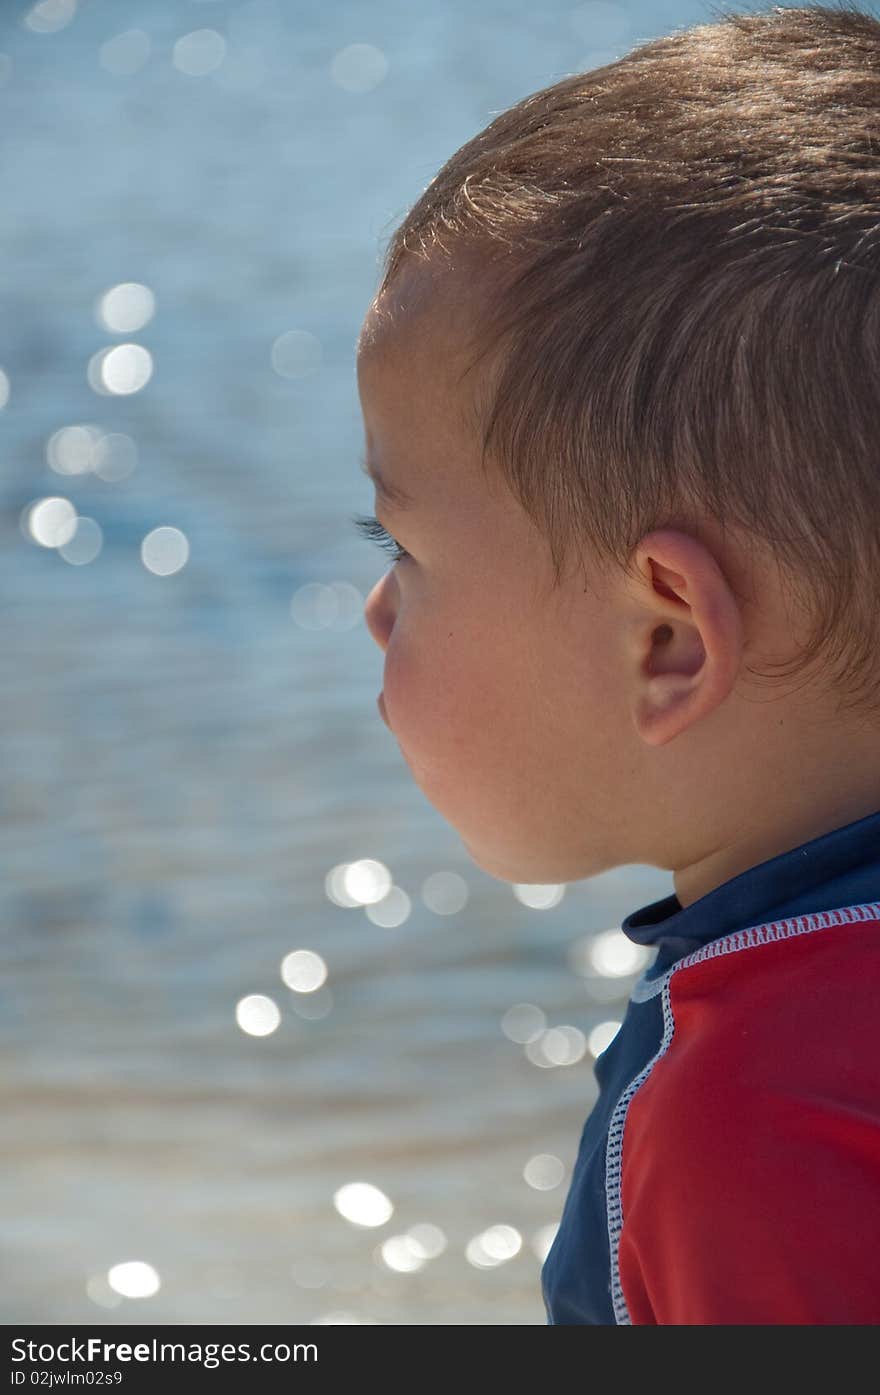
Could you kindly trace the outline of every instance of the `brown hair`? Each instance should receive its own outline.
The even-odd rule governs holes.
[[[807,645],[777,676],[790,677],[821,656],[847,709],[880,712],[880,412],[880,20],[845,3],[744,13],[722,9],[717,20],[641,44],[616,61],[543,87],[504,111],[449,159],[390,236],[379,296],[408,255],[452,257],[456,248],[477,250],[486,271],[475,313],[480,356],[498,350],[499,375],[482,416],[484,470],[489,457],[549,542],[557,585],[573,545],[625,569],[645,532],[705,513],[767,543],[812,624]]]

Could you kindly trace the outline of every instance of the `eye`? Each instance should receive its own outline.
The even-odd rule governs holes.
[[[354,516],[352,521],[356,530],[363,536],[390,553],[394,562],[398,562],[409,558],[410,554],[406,551],[374,516]]]

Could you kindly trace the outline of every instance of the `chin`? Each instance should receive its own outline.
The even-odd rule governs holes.
[[[533,862],[533,854],[519,857],[479,846],[475,847],[468,839],[462,838],[463,845],[474,863],[488,875],[509,884],[532,884],[543,883],[548,884],[554,879],[540,875]]]
[[[575,862],[558,863],[550,854],[543,857],[538,849],[529,849],[518,854],[496,850],[473,844],[462,837],[462,842],[468,854],[478,867],[492,877],[511,884],[532,885],[561,885],[590,878],[625,863],[627,859],[610,859],[596,856],[593,860],[583,858]]]

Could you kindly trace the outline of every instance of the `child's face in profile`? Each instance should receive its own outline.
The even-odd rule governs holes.
[[[751,652],[779,661],[796,654],[802,641],[774,553],[721,528],[713,518],[673,520],[639,540],[626,572],[589,562],[571,567],[556,590],[549,545],[497,474],[483,475],[479,418],[491,396],[491,360],[469,372],[480,274],[437,269],[409,258],[365,318],[357,366],[369,467],[413,502],[404,509],[376,491],[376,518],[407,553],[374,587],[365,604],[366,625],[384,654],[384,706],[389,725],[420,789],[460,835],[476,864],[503,881],[542,883],[573,882],[616,866],[640,863],[673,870],[676,895],[685,906],[742,870],[876,809],[877,737],[874,727],[840,720],[835,691],[811,683],[763,695],[739,683]]]
[[[460,331],[467,315],[467,295],[444,285],[426,293],[423,271],[403,270],[380,305],[370,308],[363,326],[358,357],[358,382],[366,435],[366,459],[375,474],[412,497],[410,507],[395,506],[376,488],[375,517],[409,555],[395,564],[369,594],[364,617],[384,656],[385,718],[417,783],[431,803],[459,832],[475,862],[491,875],[514,882],[562,883],[639,857],[631,838],[629,756],[636,743],[629,711],[620,702],[615,678],[623,656],[613,608],[600,592],[585,591],[582,571],[553,593],[549,547],[504,484],[481,473],[479,434],[466,420],[477,373],[456,384],[465,362]]]

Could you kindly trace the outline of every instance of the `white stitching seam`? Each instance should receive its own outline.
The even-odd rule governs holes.
[[[622,1092],[610,1119],[606,1152],[606,1203],[611,1265],[611,1290],[615,1321],[619,1325],[631,1325],[632,1321],[621,1285],[618,1258],[619,1241],[623,1223],[621,1193],[622,1147],[627,1111],[634,1095],[669,1047],[674,1031],[670,992],[670,978],[680,970],[707,959],[845,923],[864,920],[880,920],[880,902],[845,907],[750,927],[713,941],[682,959],[652,981],[643,976],[632,989],[631,1001],[644,1002],[662,992],[664,1033],[658,1052]]]

